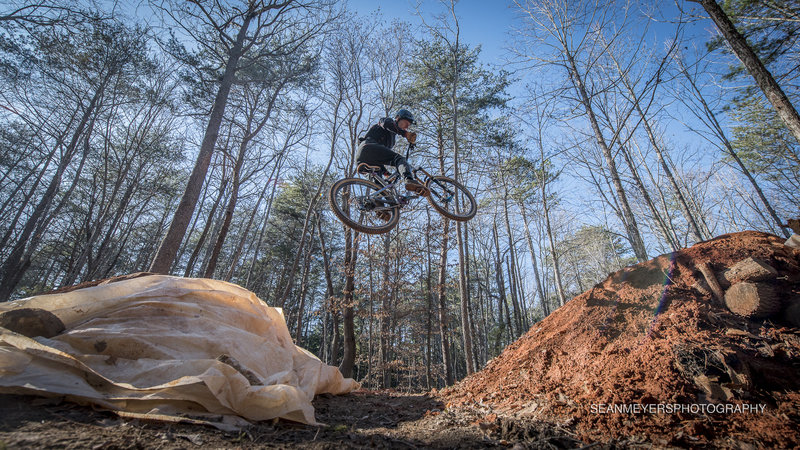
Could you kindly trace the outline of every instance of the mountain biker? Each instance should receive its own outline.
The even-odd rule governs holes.
[[[356,159],[358,163],[364,163],[377,166],[390,165],[395,167],[405,178],[405,186],[408,191],[422,192],[426,189],[421,183],[414,179],[409,165],[406,158],[392,150],[395,144],[396,135],[400,135],[406,138],[410,144],[415,144],[417,134],[412,131],[408,131],[408,127],[415,122],[413,115],[409,110],[399,109],[393,119],[388,117],[380,119],[377,124],[371,126],[364,138],[359,138],[360,142]]]

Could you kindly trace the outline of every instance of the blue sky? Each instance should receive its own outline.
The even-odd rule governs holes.
[[[463,40],[472,47],[479,45],[482,47],[481,57],[484,63],[493,64],[502,64],[504,59],[506,43],[511,24],[516,14],[513,8],[513,1],[460,0],[456,5],[456,12],[458,16]],[[420,4],[420,9],[426,21],[433,21],[435,15],[445,10],[438,0],[425,0],[421,1],[411,0],[349,0],[350,10],[355,12],[364,17],[370,17],[375,15],[377,11],[387,20],[398,18],[409,22],[413,25],[422,24],[415,10],[415,5]]]

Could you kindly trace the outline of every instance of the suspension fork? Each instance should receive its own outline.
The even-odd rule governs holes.
[[[431,180],[448,194],[452,197],[454,194],[448,187],[439,182],[436,178],[424,169],[420,167],[413,169],[414,176],[420,181],[423,181],[416,175],[418,171],[425,175],[428,180]],[[422,184],[427,184],[427,181],[426,182]]]

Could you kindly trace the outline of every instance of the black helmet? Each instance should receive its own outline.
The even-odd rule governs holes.
[[[401,119],[405,119],[409,121],[412,125],[413,124],[415,123],[413,114],[408,110],[404,109],[399,109],[395,115],[395,120],[398,121]]]

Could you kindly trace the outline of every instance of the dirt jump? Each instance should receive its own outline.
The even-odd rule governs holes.
[[[800,250],[784,245],[784,239],[757,231],[726,235],[616,272],[539,322],[480,371],[449,388],[422,394],[359,390],[343,395],[320,394],[313,401],[318,426],[282,420],[260,421],[232,433],[201,426],[126,418],[59,399],[7,394],[0,396],[0,448],[60,447],[169,448],[207,447],[234,448],[340,448],[342,444],[358,448],[492,448],[665,447],[785,448],[800,447],[800,255]]]

